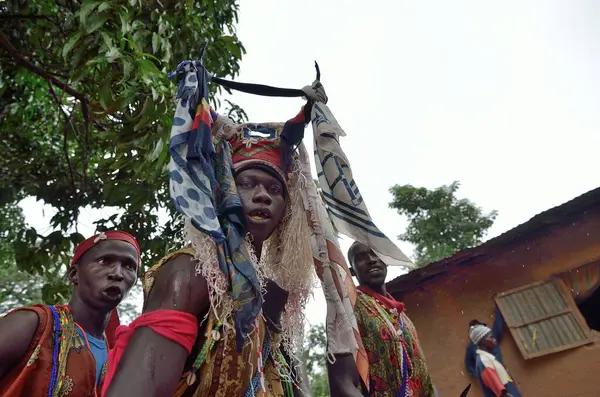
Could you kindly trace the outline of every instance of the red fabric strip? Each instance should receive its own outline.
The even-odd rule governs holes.
[[[404,303],[400,302],[396,300],[388,293],[384,296],[375,292],[368,288],[364,286],[359,286],[358,289],[364,293],[371,296],[376,299],[382,304],[387,308],[385,309],[391,310],[396,309],[399,313],[403,311],[405,307]]]
[[[190,353],[194,345],[198,332],[198,323],[196,317],[188,313],[172,310],[157,310],[159,311],[148,312],[143,314],[135,320],[128,326],[118,326],[116,330],[116,341],[114,346],[110,351],[108,355],[108,370],[105,378],[101,396],[105,396],[120,360],[128,344],[136,329],[142,327],[148,327],[161,336],[179,344]]]
[[[138,262],[140,258],[140,247],[138,243],[134,237],[128,233],[120,231],[105,231],[107,232],[100,233],[93,236],[84,241],[76,247],[71,263],[71,264],[75,264],[83,255],[86,252],[98,243],[102,241],[111,240],[115,240],[124,241],[130,244],[135,247],[138,255]],[[102,238],[98,238],[101,235],[102,235]],[[96,241],[97,237],[98,241]]]
[[[481,377],[482,381],[496,396],[501,397],[502,393],[506,389],[500,380],[498,375],[495,369],[486,367],[481,373]]]

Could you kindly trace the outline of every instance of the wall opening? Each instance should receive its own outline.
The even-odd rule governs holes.
[[[595,292],[585,300],[578,304],[579,309],[586,321],[589,327],[594,330],[600,331],[600,288],[596,288]]]

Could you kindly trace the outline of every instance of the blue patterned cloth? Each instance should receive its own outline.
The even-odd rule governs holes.
[[[253,326],[262,306],[262,297],[256,271],[245,251],[243,243],[246,233],[243,223],[243,210],[234,180],[231,147],[228,142],[216,142],[211,135],[212,124],[218,115],[209,108],[208,89],[209,75],[200,61],[185,61],[178,65],[175,71],[169,74],[170,78],[180,76],[179,86],[177,94],[177,106],[171,132],[169,150],[171,155],[170,168],[170,194],[176,209],[189,220],[196,229],[213,237],[217,244],[218,259],[220,269],[230,282],[230,292],[237,309],[234,314],[237,346],[240,352],[249,331]]]

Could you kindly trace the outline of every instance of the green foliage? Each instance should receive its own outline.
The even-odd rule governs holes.
[[[319,324],[310,328],[306,341],[304,359],[306,366],[310,385],[311,395],[314,397],[327,397],[330,395],[329,390],[328,377],[326,367],[327,363],[326,350],[327,345],[325,328],[323,324]]]
[[[395,185],[390,190],[393,196],[393,200],[388,206],[397,210],[399,214],[407,216],[409,221],[407,231],[398,237],[402,240],[415,244],[415,261],[417,265],[423,266],[450,256],[458,251],[475,246],[480,244],[487,231],[492,225],[497,215],[496,210],[488,214],[483,214],[482,210],[473,203],[466,199],[458,199],[455,195],[459,188],[459,182],[454,182],[450,185],[431,190],[405,185],[401,186]]]
[[[16,306],[29,305],[41,301],[41,293],[42,277],[34,275],[21,271],[16,267],[15,254],[13,247],[13,243],[16,236],[11,231],[23,226],[24,222],[22,211],[18,206],[3,206],[0,210],[0,314],[5,313]]]
[[[180,61],[197,58],[204,43],[208,45],[204,59],[207,69],[219,77],[236,76],[244,49],[234,32],[239,5],[233,0],[140,1],[136,0],[9,0],[0,3],[0,207],[13,207],[26,197],[33,197],[58,210],[51,220],[49,232],[41,232],[23,224],[11,226],[14,258],[20,270],[39,275],[46,281],[42,291],[46,302],[61,300],[68,292],[64,282],[56,282],[63,273],[74,246],[84,238],[77,230],[78,217],[82,209],[106,208],[112,214],[96,221],[97,229],[119,228],[133,233],[141,243],[145,267],[182,242],[177,232],[182,228],[170,203],[167,184],[168,142],[176,86],[165,77]],[[227,111],[234,117],[245,119],[244,111],[230,102]],[[159,224],[158,212],[170,214],[165,224]],[[211,86],[213,99],[220,93],[219,88]]]

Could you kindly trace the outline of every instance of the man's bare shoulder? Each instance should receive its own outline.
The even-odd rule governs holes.
[[[10,367],[18,363],[20,359],[24,356],[32,342],[36,334],[40,321],[38,313],[34,309],[22,308],[11,313],[0,320],[0,357],[3,357],[0,361],[0,379],[7,372]]]
[[[37,330],[39,323],[40,319],[38,314],[33,308],[23,307],[10,313],[4,317],[0,321],[0,330],[11,328],[24,332],[33,329],[33,331]]]

